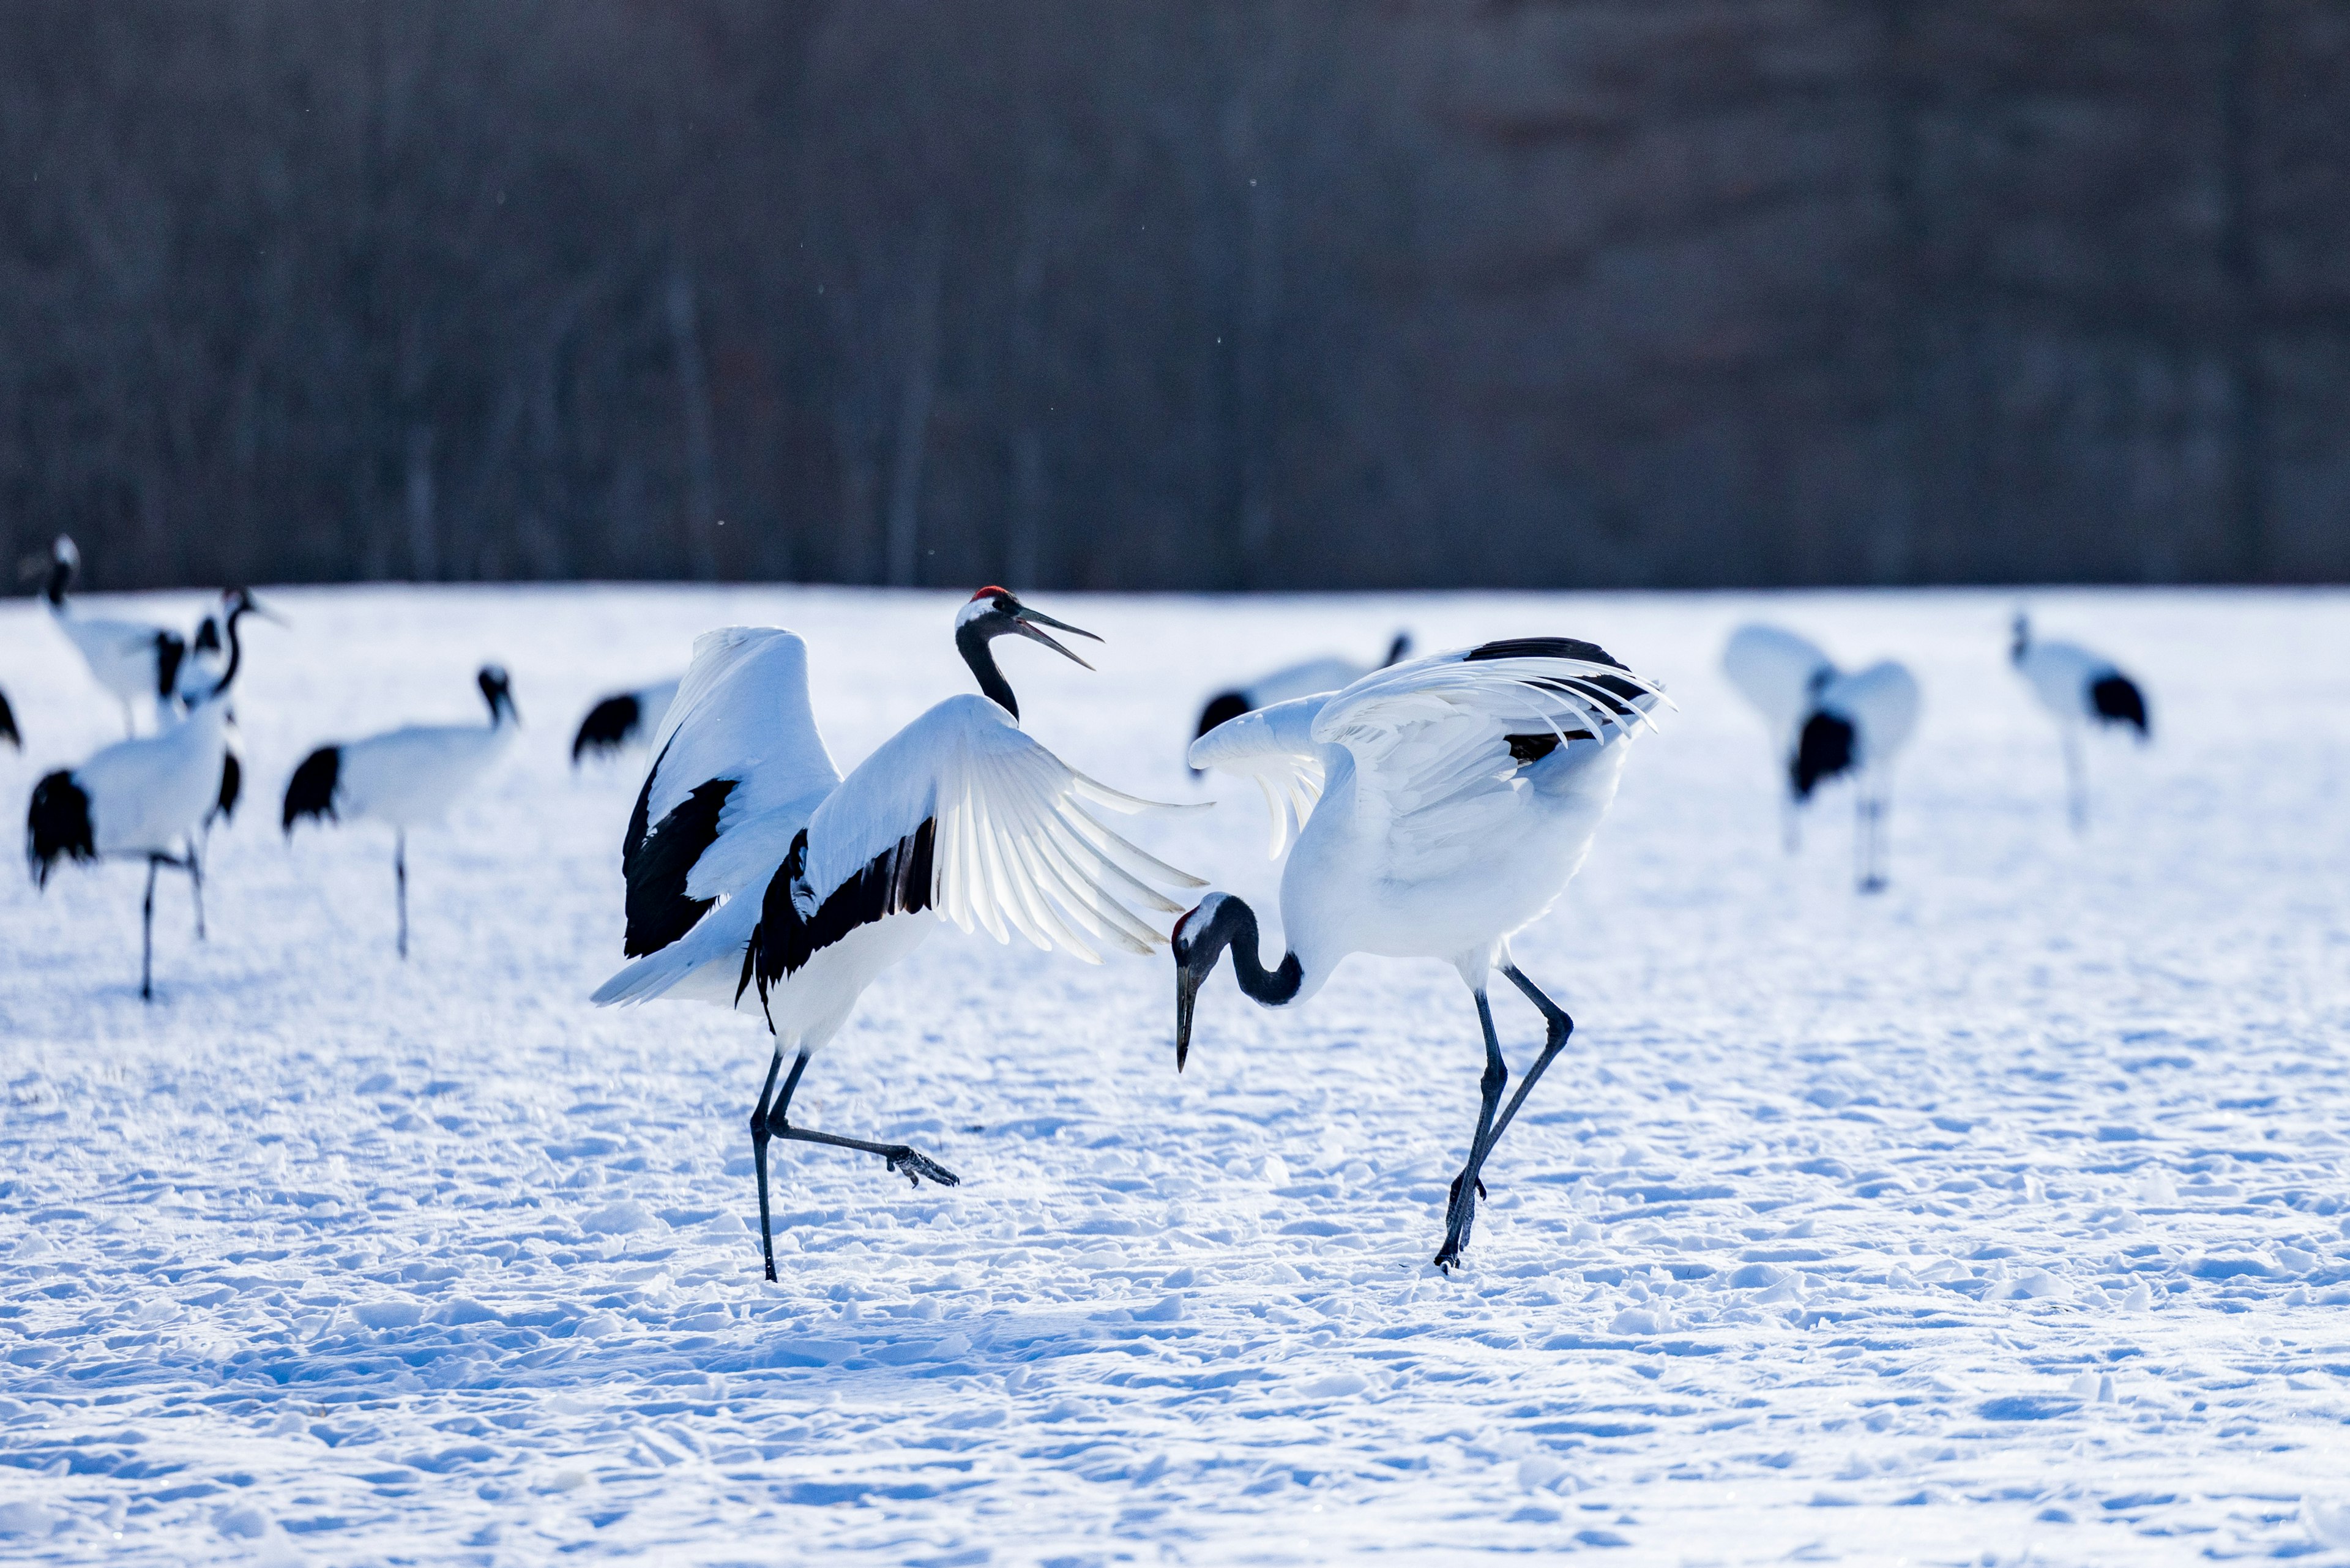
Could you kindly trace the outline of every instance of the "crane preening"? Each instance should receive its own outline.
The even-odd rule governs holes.
[[[781,628],[733,628],[704,634],[661,729],[623,845],[628,963],[593,994],[599,1006],[673,997],[760,1011],[775,1044],[751,1122],[766,1278],[775,1278],[768,1185],[769,1143],[783,1138],[872,1154],[912,1182],[959,1183],[952,1172],[916,1149],[795,1126],[788,1110],[813,1052],[835,1037],[865,990],[945,920],[1096,961],[1103,946],[1144,955],[1165,940],[1145,917],[1180,910],[1159,888],[1196,888],[1205,884],[1147,854],[1103,824],[1087,807],[1128,814],[1160,808],[1079,774],[1018,728],[1018,703],[989,646],[1002,635],[1025,636],[1084,665],[1043,627],[1091,638],[991,586],[977,592],[957,615],[954,641],[985,696],[952,696],[917,718],[842,779],[825,745],[808,700],[806,644]]]
[[[187,872],[201,919],[202,870],[192,836],[220,798],[229,693],[243,664],[238,623],[248,613],[275,618],[241,589],[230,595],[224,618],[228,652],[225,667],[208,691],[191,699],[183,714],[155,735],[128,739],[104,748],[76,768],[53,772],[40,780],[32,795],[27,820],[28,856],[37,886],[43,887],[58,860],[92,862],[104,858],[145,858],[148,871],[142,914],[141,998],[152,1001],[152,920],[156,873],[166,866]]]
[[[1593,643],[1556,637],[1496,641],[1378,670],[1335,693],[1295,699],[1231,720],[1193,742],[1192,763],[1255,779],[1273,810],[1273,855],[1281,855],[1294,817],[1298,831],[1281,880],[1281,910],[1288,951],[1271,971],[1261,961],[1256,914],[1238,897],[1212,891],[1178,922],[1171,943],[1177,973],[1176,1066],[1187,1063],[1199,988],[1229,948],[1240,989],[1263,1006],[1294,1005],[1313,996],[1348,953],[1440,958],[1452,963],[1473,995],[1486,1054],[1480,1109],[1465,1161],[1452,1186],[1438,1269],[1457,1268],[1470,1239],[1483,1170],[1493,1148],[1574,1029],[1572,1019],[1513,961],[1508,939],[1547,911],[1577,871],[1617,789],[1629,742],[1664,694]],[[1497,967],[1544,1018],[1545,1044],[1505,1106],[1501,1098],[1510,1080],[1487,997],[1488,980]]]
[[[2074,642],[2035,640],[2027,616],[2019,612],[2013,619],[2010,659],[2043,709],[2054,719],[2060,729],[2067,778],[2069,816],[2075,833],[2085,833],[2088,824],[2088,798],[2081,738],[2085,731],[2113,727],[2134,730],[2141,745],[2150,740],[2150,713],[2142,688],[2109,659]]]
[[[1798,846],[1800,813],[1823,783],[1851,779],[1856,792],[1856,885],[1864,893],[1885,888],[1885,836],[1893,762],[1914,733],[1920,704],[1918,683],[1904,665],[1886,659],[1856,672],[1842,672],[1819,647],[1800,635],[1774,626],[1750,624],[1735,631],[1723,650],[1722,673],[1760,714],[1773,737],[1785,785],[1782,797],[1783,838],[1791,853]]]
[[[398,954],[405,961],[409,945],[405,837],[410,829],[440,824],[452,805],[489,771],[511,745],[520,723],[506,671],[489,664],[479,670],[475,680],[490,712],[487,725],[412,725],[355,742],[325,744],[313,751],[291,775],[284,798],[281,823],[289,840],[296,823],[305,818],[339,821],[347,816],[381,821],[394,828]]]

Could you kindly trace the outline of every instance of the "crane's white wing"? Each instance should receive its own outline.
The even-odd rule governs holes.
[[[1574,639],[1517,639],[1441,654],[1378,670],[1328,701],[1311,726],[1316,742],[1340,745],[1352,754],[1356,766],[1355,804],[1363,831],[1386,834],[1399,850],[1413,843],[1440,856],[1446,843],[1491,832],[1534,782],[1520,775],[1560,750],[1589,752],[1619,743],[1648,722],[1648,711],[1664,700],[1660,686],[1628,670],[1597,646]]]
[[[762,888],[816,804],[838,783],[838,775],[816,727],[807,692],[806,646],[798,637],[778,628],[726,628],[696,639],[693,659],[654,737],[650,763],[623,842],[622,865],[628,886],[628,954],[655,951],[691,929],[715,900]]]
[[[1871,767],[1888,761],[1904,747],[1916,728],[1921,703],[1918,683],[1906,667],[1895,660],[1882,660],[1853,674],[1839,677],[1825,687],[1819,699],[1820,708],[1840,713],[1854,722],[1865,747],[1864,763]]]
[[[761,929],[762,968],[788,973],[816,947],[868,920],[926,908],[968,930],[978,925],[1003,941],[1015,929],[1041,949],[1058,947],[1095,962],[1099,940],[1141,954],[1167,940],[1139,912],[1179,913],[1159,887],[1198,888],[1205,883],[1157,859],[1101,824],[1086,806],[1129,814],[1158,807],[1080,774],[1021,731],[1001,707],[983,697],[965,695],[937,704],[867,758],[814,813],[786,909],[770,893],[767,909],[789,929]]]
[[[1810,640],[1776,627],[1752,623],[1734,631],[1724,650],[1721,670],[1728,680],[1764,718],[1777,739],[1791,735],[1810,711],[1818,684],[1835,676],[1835,666],[1825,652]]]
[[[1188,756],[1192,767],[1209,768],[1253,780],[1263,794],[1271,817],[1270,856],[1277,858],[1286,846],[1292,829],[1301,833],[1326,784],[1326,770],[1320,745],[1313,738],[1314,723],[1332,696],[1327,692],[1292,700],[1234,717],[1193,742]]]

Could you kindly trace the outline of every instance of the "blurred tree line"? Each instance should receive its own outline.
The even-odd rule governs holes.
[[[19,554],[71,530],[99,586],[367,578],[744,577],[1143,587],[2334,578],[2349,573],[2350,7],[2324,0],[114,0],[0,4],[0,532]]]

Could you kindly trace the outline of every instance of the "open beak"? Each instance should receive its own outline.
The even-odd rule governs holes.
[[[1087,661],[1038,628],[1046,626],[1098,642],[1102,640],[1098,636],[1050,617],[1024,605],[1012,611],[1015,631],[1051,649],[1090,670],[1094,669]]]
[[[1176,1064],[1180,1075],[1186,1065],[1192,1027],[1197,992],[1201,984],[1201,976],[1187,965],[1178,969],[1177,985]]]

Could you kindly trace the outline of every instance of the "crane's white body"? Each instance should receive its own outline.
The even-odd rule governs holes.
[[[164,720],[165,698],[170,695],[163,678],[163,649],[166,643],[185,644],[174,629],[150,622],[83,615],[68,597],[68,590],[80,565],[79,552],[69,537],[60,535],[53,545],[51,576],[44,596],[52,618],[82,659],[94,679],[121,704],[127,733],[138,732],[137,715],[145,714],[151,729],[160,729]]]
[[[1273,854],[1279,855],[1293,817],[1299,829],[1280,884],[1284,939],[1304,970],[1297,1001],[1312,995],[1349,953],[1446,959],[1481,992],[1492,966],[1507,958],[1507,938],[1545,914],[1579,868],[1617,789],[1636,722],[1660,699],[1653,687],[1624,704],[1560,680],[1560,659],[1503,659],[1471,664],[1455,651],[1377,670],[1336,694],[1295,699],[1228,722],[1192,744],[1192,764],[1256,778],[1274,813]],[[1515,763],[1506,739],[1514,732],[1571,737],[1536,762]],[[1590,664],[1574,678],[1626,677],[1619,668]]]
[[[763,999],[744,982],[744,951],[761,920],[762,899],[801,832],[807,834],[801,900],[812,912],[874,862],[931,825],[933,874],[921,908],[857,921],[768,987],[764,1005],[780,1052],[807,1054],[837,1034],[867,986],[925,940],[941,918],[1008,941],[1012,932],[1096,962],[1101,943],[1143,953],[1164,939],[1129,906],[1168,914],[1178,909],[1139,880],[1142,876],[1201,886],[1130,845],[1080,809],[1088,805],[1130,813],[1148,805],[1085,778],[1023,733],[1004,709],[977,694],[949,698],[913,721],[843,780],[826,748],[808,701],[805,644],[792,632],[738,627],[705,635],[655,742],[641,804],[650,848],[663,833],[687,830],[675,814],[701,789],[731,781],[726,801],[682,884],[687,898],[716,901],[678,939],[628,963],[593,994],[599,1006],[672,997],[759,1012]]]
[[[2063,640],[2043,641],[2031,640],[2012,662],[2041,706],[2061,725],[2073,729],[2090,723],[2095,716],[2091,694],[2096,681],[2120,673],[2110,659],[2076,643]]]
[[[131,738],[105,747],[71,771],[74,779],[88,798],[93,844],[101,857],[178,856],[217,801],[226,743],[224,701],[207,700],[153,736]]]
[[[453,803],[474,786],[510,749],[520,726],[495,717],[488,725],[412,725],[341,745],[336,805],[338,813],[380,821],[401,830],[442,825]]]
[[[1852,724],[1854,731],[1854,771],[1859,783],[1880,794],[1888,788],[1890,765],[1914,735],[1921,709],[1921,693],[1918,681],[1905,665],[1887,659],[1856,672],[1836,675],[1820,688],[1814,711],[1833,714]]]

